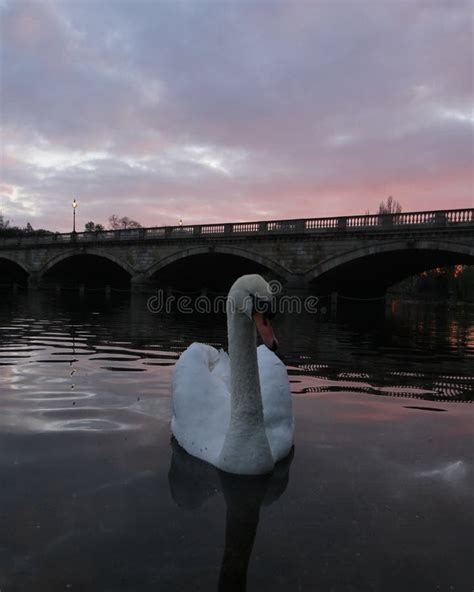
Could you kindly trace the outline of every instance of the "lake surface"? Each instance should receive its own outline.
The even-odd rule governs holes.
[[[249,479],[228,476],[184,453],[170,438],[170,375],[179,353],[195,340],[226,347],[225,318],[205,315],[155,315],[149,312],[144,298],[76,299],[44,294],[0,295],[0,588],[1,592],[74,590],[107,592],[244,590],[255,591],[472,591],[474,587],[473,561],[474,475],[473,457],[474,309],[394,302],[390,311],[371,304],[338,311],[337,319],[324,310],[314,315],[287,315],[274,321],[292,384],[296,422],[295,448],[291,457],[279,465],[271,478]]]

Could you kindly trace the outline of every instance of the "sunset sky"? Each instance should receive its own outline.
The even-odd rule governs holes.
[[[391,194],[407,210],[473,207],[473,3],[455,0],[433,2],[408,0],[311,2],[260,0],[219,1],[81,0],[56,2],[0,0],[1,32],[1,151],[0,212],[15,224],[67,231],[71,226],[71,199],[78,199],[78,229],[90,220],[106,225],[110,214],[132,217],[147,226],[183,223],[324,216],[376,212],[379,202]]]

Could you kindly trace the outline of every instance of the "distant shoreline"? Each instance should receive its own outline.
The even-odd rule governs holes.
[[[448,299],[450,298],[437,297],[434,295],[428,298],[424,298],[420,296],[397,293],[387,293],[387,298],[394,300],[399,300],[405,303],[412,303],[435,304],[446,304],[450,306],[469,306],[474,307],[474,300],[463,300],[454,298]]]

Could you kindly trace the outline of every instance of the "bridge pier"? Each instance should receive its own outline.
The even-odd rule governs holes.
[[[140,293],[152,290],[151,289],[152,285],[149,278],[146,274],[142,273],[137,273],[131,277],[130,281],[130,285],[132,293]]]
[[[284,286],[284,292],[289,295],[297,295],[304,296],[309,293],[309,284],[306,280],[303,274],[299,274],[295,273],[290,276],[288,280]]]
[[[330,315],[331,319],[335,319],[337,317],[338,299],[338,292],[334,291],[333,291],[330,296]]]
[[[33,272],[35,271],[29,273],[28,280],[28,291],[34,291],[39,289],[41,282],[41,274],[38,272]]]

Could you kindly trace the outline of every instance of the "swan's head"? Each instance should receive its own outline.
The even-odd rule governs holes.
[[[274,334],[270,321],[275,315],[274,306],[275,298],[270,285],[259,275],[253,274],[242,276],[236,280],[229,292],[227,303],[228,314],[231,313],[241,315],[247,318],[254,323],[264,343],[270,350],[275,351],[278,347],[278,342]]]

